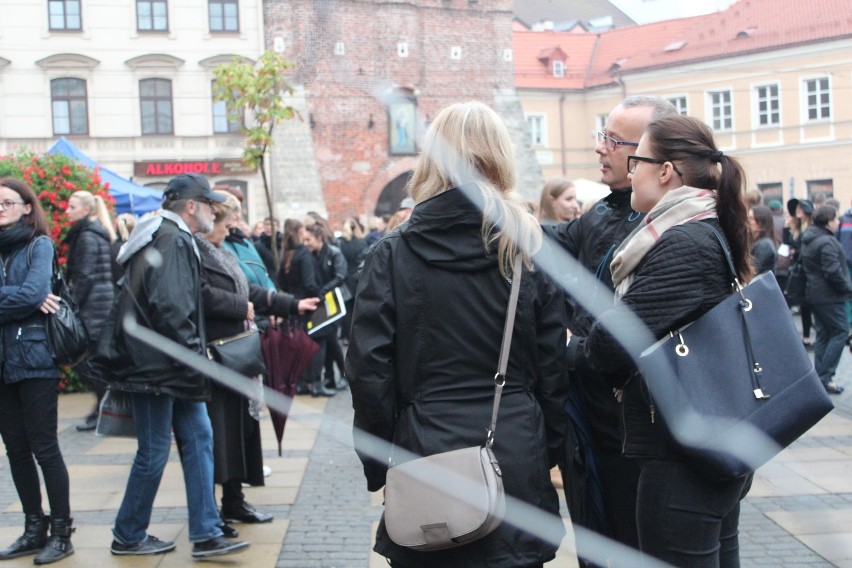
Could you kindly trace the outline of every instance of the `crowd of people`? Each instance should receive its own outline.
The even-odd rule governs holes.
[[[423,456],[479,444],[492,409],[495,370],[512,278],[522,278],[499,415],[501,434],[492,448],[501,468],[511,517],[521,502],[548,513],[551,525],[531,532],[512,522],[463,547],[424,553],[393,542],[382,519],[374,548],[394,566],[540,566],[554,557],[559,542],[538,535],[563,533],[551,471],[558,467],[574,522],[676,566],[737,566],[739,506],[751,487],[752,474],[729,480],[708,479],[693,463],[662,415],[657,420],[647,381],[612,331],[636,316],[655,339],[698,318],[731,294],[728,253],[742,282],[772,271],[802,320],[803,344],[813,349],[816,371],[830,395],[844,391],[834,378],[852,324],[852,208],[841,217],[837,201],[790,199],[785,219],[780,202],[747,190],[741,163],[718,148],[710,129],[658,97],[632,96],[611,110],[594,146],[609,195],[584,207],[570,179],[548,179],[536,204],[517,194],[511,143],[502,119],[486,105],[472,102],[449,105],[431,123],[399,211],[365,226],[357,216],[342,220],[337,229],[316,211],[282,223],[271,217],[250,228],[244,220],[240,190],[215,190],[203,176],[185,173],[168,181],[161,210],[141,219],[122,214],[113,220],[102,198],[80,190],[69,199],[66,276],[91,342],[87,356],[72,368],[96,395],[95,407],[77,430],[95,430],[103,397],[119,392],[130,398],[138,445],[109,548],[114,555],[154,555],[176,549],[148,532],[153,505],[174,437],[184,472],[192,556],[198,560],[245,550],[234,523],[268,523],[274,519],[246,501],[242,485],[263,486],[265,473],[259,423],[260,398],[212,381],[200,368],[124,331],[125,317],[204,359],[210,342],[265,333],[271,325],[287,325],[309,335],[317,350],[301,372],[287,379],[297,394],[326,398],[350,387],[354,410],[354,439],[370,492],[383,489],[395,446]],[[56,434],[59,370],[49,353],[44,322],[58,307],[50,286],[55,256],[43,211],[31,188],[18,179],[0,178],[0,324],[3,336],[0,429],[25,517],[24,534],[0,553],[0,559],[35,554],[35,564],[53,563],[73,553],[68,476]],[[542,256],[560,248],[615,298],[608,309],[594,312],[541,267]],[[345,306],[345,318],[318,323],[314,313],[330,294]],[[51,513],[44,512],[36,461],[42,472]],[[576,494],[578,475],[594,479]],[[375,439],[386,442],[388,450],[376,450]],[[586,452],[579,470],[576,452]],[[524,269],[512,273],[517,258]]]

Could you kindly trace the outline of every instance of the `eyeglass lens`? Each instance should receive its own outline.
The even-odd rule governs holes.
[[[2,209],[9,209],[13,207],[14,205],[21,204],[21,202],[16,202],[8,200],[0,202],[0,206],[2,206]]]

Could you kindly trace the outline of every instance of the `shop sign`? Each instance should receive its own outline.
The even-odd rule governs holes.
[[[182,174],[192,173],[209,176],[225,176],[239,174],[254,173],[257,169],[248,167],[239,159],[221,160],[173,161],[166,160],[154,161],[134,161],[134,177],[170,177]]]

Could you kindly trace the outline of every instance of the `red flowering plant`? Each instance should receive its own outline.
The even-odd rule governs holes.
[[[109,184],[102,181],[97,168],[91,169],[66,156],[46,154],[38,155],[25,149],[12,155],[0,156],[0,177],[13,177],[25,181],[34,191],[41,203],[50,227],[50,236],[58,249],[58,261],[61,267],[67,263],[67,246],[62,241],[71,225],[65,213],[69,197],[76,191],[84,190],[102,196],[110,209],[114,209],[114,199],[108,194]],[[65,392],[74,392],[87,389],[86,385],[77,377],[70,368],[65,368],[60,386]]]

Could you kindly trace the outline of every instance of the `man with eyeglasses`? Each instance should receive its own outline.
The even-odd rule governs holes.
[[[604,130],[597,133],[595,151],[599,156],[601,182],[609,186],[612,191],[578,219],[550,227],[545,226],[544,230],[596,277],[599,283],[612,291],[613,287],[609,265],[618,246],[639,224],[644,215],[630,208],[632,188],[628,178],[628,156],[633,154],[646,127],[653,119],[677,112],[672,103],[658,97],[632,96],[625,99],[609,113]],[[568,409],[573,418],[585,414],[596,460],[605,512],[604,526],[594,518],[579,519],[589,528],[603,532],[622,543],[635,548],[639,548],[635,517],[638,469],[631,460],[621,455],[622,438],[618,403],[608,382],[595,370],[582,364],[585,339],[595,318],[581,304],[570,302],[574,305],[567,349],[573,384],[576,388]],[[561,467],[567,495],[574,476],[587,472],[570,471],[570,464]],[[575,448],[569,448],[569,459]],[[586,502],[586,511],[592,507]]]
[[[115,555],[150,555],[166,553],[175,549],[175,543],[160,540],[147,532],[154,502],[170,451],[172,429],[180,443],[180,458],[184,476],[193,559],[201,559],[237,552],[248,547],[249,543],[225,539],[214,495],[213,433],[205,402],[210,394],[207,377],[141,342],[126,336],[121,330],[123,317],[131,317],[139,324],[198,354],[205,354],[206,342],[201,295],[200,258],[192,233],[212,230],[214,202],[224,202],[224,197],[212,191],[207,180],[198,174],[182,174],[170,180],[165,190],[161,214],[141,221],[120,250],[117,261],[125,270],[124,281],[103,331],[92,364],[113,387],[130,393],[138,444],[137,454],[130,472],[124,497],[115,521],[111,553]]]

